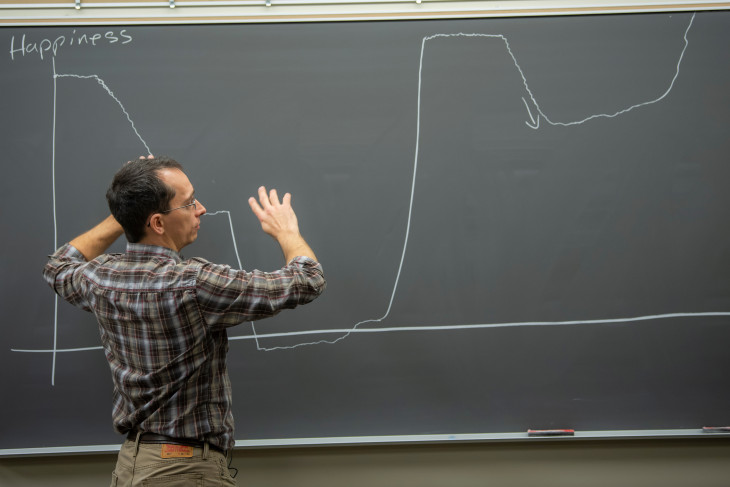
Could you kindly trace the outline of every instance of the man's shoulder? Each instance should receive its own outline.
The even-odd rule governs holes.
[[[237,272],[238,270],[227,264],[220,264],[201,257],[192,257],[190,258],[186,258],[182,263],[189,271],[197,273],[202,277],[212,274],[227,274],[231,272]]]
[[[90,261],[101,265],[121,259],[125,255],[122,253],[106,253],[98,256]]]

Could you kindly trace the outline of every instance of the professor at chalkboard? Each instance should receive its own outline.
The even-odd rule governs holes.
[[[183,260],[178,252],[196,239],[205,208],[196,198],[194,189],[179,163],[169,158],[151,156],[128,162],[116,173],[106,196],[112,214],[95,227],[59,248],[49,259],[42,274],[54,291],[72,304],[95,314],[114,383],[113,418],[115,430],[128,436],[120,451],[111,485],[135,486],[152,477],[171,487],[181,485],[236,485],[227,468],[226,455],[234,445],[234,428],[231,407],[231,387],[226,367],[227,327],[275,315],[283,309],[311,302],[326,288],[322,267],[301,235],[289,193],[280,200],[275,190],[258,189],[258,199],[251,197],[248,204],[261,223],[262,229],[280,244],[287,264],[275,272],[237,270],[198,258]],[[125,254],[103,254],[123,232],[128,241]]]

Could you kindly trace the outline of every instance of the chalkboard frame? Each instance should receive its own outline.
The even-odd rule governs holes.
[[[370,443],[374,444],[391,443],[474,441],[541,441],[545,438],[528,438],[527,433],[487,433],[483,434],[457,434],[370,436],[277,439],[263,440],[237,440],[236,448],[331,445],[337,444],[348,445]],[[730,436],[728,433],[705,433],[700,429],[649,430],[584,431],[578,431],[569,439],[617,439],[662,437],[666,438],[689,437],[713,437]],[[58,454],[115,451],[119,447],[115,445],[93,445],[91,446],[6,449],[0,450],[0,456]],[[673,12],[673,9],[668,9],[663,12]]]

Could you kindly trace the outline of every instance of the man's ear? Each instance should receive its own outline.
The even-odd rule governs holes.
[[[154,233],[160,235],[164,234],[164,224],[161,213],[154,213],[150,219],[149,227],[151,228]]]

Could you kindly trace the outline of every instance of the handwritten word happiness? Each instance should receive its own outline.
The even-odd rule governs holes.
[[[16,36],[12,36],[10,44],[10,52],[11,60],[15,60],[16,57],[35,56],[39,56],[41,60],[50,55],[55,57],[63,46],[71,47],[88,46],[96,46],[104,44],[114,44],[116,43],[127,44],[133,41],[132,36],[127,33],[126,29],[122,29],[118,33],[114,31],[108,31],[104,32],[77,34],[75,29],[70,36],[60,35],[54,39],[45,38],[40,40],[35,40],[28,38],[24,33],[20,39],[16,39]]]

